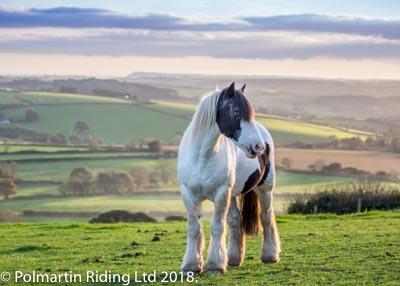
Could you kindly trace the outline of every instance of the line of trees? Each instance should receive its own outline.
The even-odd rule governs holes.
[[[156,187],[160,184],[171,184],[175,179],[175,169],[169,160],[161,160],[155,169],[150,169],[143,166],[137,166],[132,168],[129,172],[113,170],[99,172],[96,174],[91,170],[85,167],[75,169],[70,173],[68,181],[65,184],[61,185],[59,190],[62,195],[75,195],[80,196],[94,194],[103,194],[116,195],[129,194],[144,191],[145,188],[150,187]]]
[[[18,190],[13,178],[18,169],[18,168],[17,164],[13,162],[9,163],[5,162],[0,162],[0,194],[5,197],[4,198],[5,200],[9,198],[9,196],[13,195],[18,193]]]

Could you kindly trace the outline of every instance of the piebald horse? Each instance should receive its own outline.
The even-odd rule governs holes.
[[[245,250],[245,235],[257,234],[259,230],[259,222],[261,217],[263,229],[263,243],[261,253],[261,260],[265,263],[274,263],[279,261],[280,243],[272,202],[272,192],[275,184],[274,145],[270,133],[260,124],[255,121],[253,109],[244,94],[245,85],[238,90],[233,83],[228,87],[222,90],[218,90],[202,99],[195,112],[191,122],[184,133],[179,149],[178,158],[178,178],[180,186],[180,190],[187,213],[187,245],[181,268],[184,273],[192,272],[198,273],[204,270],[211,273],[224,273],[228,266],[240,266],[243,262]],[[205,267],[203,263],[204,237],[199,219],[201,203],[207,199],[214,203],[213,215],[211,225],[211,240]],[[229,226],[228,248],[226,251],[226,221]],[[237,201],[240,197],[240,208]]]

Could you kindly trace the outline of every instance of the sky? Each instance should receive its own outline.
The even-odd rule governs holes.
[[[37,0],[0,0],[0,75],[56,75],[125,76],[133,72],[152,72],[250,75],[372,79],[400,79],[400,1],[347,0],[343,1],[308,0],[286,1],[269,0],[237,1],[206,1],[174,0],[121,1],[87,0],[83,1]]]

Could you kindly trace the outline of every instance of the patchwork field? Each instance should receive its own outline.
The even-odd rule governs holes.
[[[195,278],[198,285],[236,285],[240,280],[240,285],[396,285],[400,278],[400,240],[400,212],[375,212],[355,215],[337,216],[332,215],[302,216],[285,215],[276,217],[282,242],[281,263],[271,265],[264,265],[259,261],[260,237],[251,237],[247,239],[247,251],[243,267],[229,269],[226,274],[215,276],[201,274]],[[2,247],[0,254],[0,269],[13,273],[17,270],[30,274],[34,270],[38,273],[79,273],[84,277],[87,270],[102,273],[107,270],[114,273],[134,275],[135,271],[148,273],[157,272],[157,285],[161,285],[162,271],[179,271],[182,256],[184,252],[186,241],[185,223],[166,223],[165,222],[109,225],[91,225],[84,223],[28,224],[0,224]],[[204,223],[206,239],[209,242],[209,223]],[[157,233],[161,241],[152,242],[153,238]],[[134,240],[137,246],[130,245]]]
[[[317,160],[324,160],[326,164],[338,162],[344,167],[352,167],[371,172],[385,171],[388,172],[396,172],[399,170],[400,162],[400,154],[396,153],[389,153],[369,151],[358,151],[336,150],[316,150],[284,148],[276,148],[276,162],[281,162],[283,158],[288,158],[292,160],[291,168],[299,170],[307,170],[309,165],[313,164]]]
[[[105,97],[70,94],[63,94],[39,92],[28,92],[17,97],[33,102],[33,106],[1,110],[5,116],[11,118],[18,118],[22,117],[26,109],[32,109],[38,113],[40,117],[37,122],[29,123],[15,123],[14,125],[52,134],[61,133],[67,136],[71,133],[77,121],[86,121],[93,135],[104,140],[107,144],[125,144],[131,141],[137,142],[141,139],[159,138],[169,143],[179,132],[183,132],[193,112],[195,107],[189,104],[161,102],[150,104],[133,103],[125,100]],[[334,135],[340,138],[359,136],[364,136],[368,133],[356,131],[346,131],[328,126],[313,124],[281,117],[271,116],[259,116],[258,118],[272,133],[277,143],[282,144],[287,144],[299,141],[314,143],[326,141],[328,137]],[[13,98],[13,93],[3,91],[0,95],[0,102],[6,102]]]

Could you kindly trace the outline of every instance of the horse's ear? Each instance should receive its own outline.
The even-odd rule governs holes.
[[[240,89],[241,93],[244,94],[246,86],[246,83],[244,83],[242,87]]]
[[[233,97],[235,93],[235,82],[232,82],[230,86],[228,87],[227,94],[226,92],[227,97]]]

